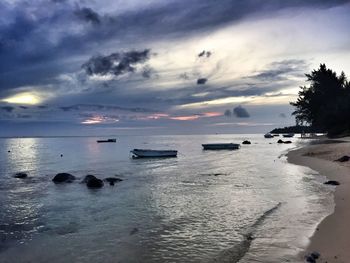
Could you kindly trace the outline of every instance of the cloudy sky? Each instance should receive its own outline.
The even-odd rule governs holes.
[[[339,72],[350,74],[350,1],[294,0],[219,0],[95,0],[0,0],[0,136],[41,135],[137,134],[266,132],[276,127],[294,124],[289,103],[296,98],[299,85],[306,85],[304,75],[322,63]]]

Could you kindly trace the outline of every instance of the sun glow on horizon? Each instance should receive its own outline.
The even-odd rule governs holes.
[[[29,93],[20,93],[15,95],[1,100],[1,101],[9,103],[18,104],[26,104],[33,105],[41,103],[41,98],[36,95]]]

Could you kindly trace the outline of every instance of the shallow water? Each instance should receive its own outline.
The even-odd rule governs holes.
[[[289,164],[283,155],[289,149],[306,142],[293,138],[292,145],[277,145],[278,138],[265,139],[260,135],[193,135],[189,136],[126,136],[118,137],[117,143],[96,144],[96,138],[46,138],[0,139],[0,262],[7,262],[239,262],[297,262],[296,256],[305,246],[316,225],[333,208],[331,190],[320,182],[324,179],[309,169]],[[87,174],[93,174],[101,178],[117,176],[125,180],[113,186],[105,185],[103,189],[93,190],[78,182],[62,185],[55,185],[50,181],[57,172],[69,172],[82,179]],[[143,160],[130,158],[129,151],[134,148],[162,148],[179,150],[178,158]],[[221,142],[241,142],[245,139],[251,140],[253,145],[243,145],[237,151],[203,151],[200,143]],[[13,174],[21,171],[29,172],[29,179],[14,179]]]

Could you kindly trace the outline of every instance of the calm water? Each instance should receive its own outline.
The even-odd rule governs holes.
[[[295,256],[306,244],[316,225],[332,208],[331,190],[320,183],[323,179],[311,170],[287,163],[283,155],[289,149],[300,145],[302,141],[294,138],[291,145],[276,145],[277,138],[265,139],[260,135],[200,135],[196,136],[119,136],[117,143],[97,144],[95,138],[46,138],[0,139],[0,262],[231,262],[296,262]],[[108,185],[101,189],[91,190],[78,182],[62,185],[54,185],[51,180],[57,172],[69,172],[82,179],[87,173],[103,178],[117,175],[124,180],[113,187]],[[180,150],[178,158],[146,160],[131,159],[129,153],[132,148],[168,148]],[[243,138],[251,140],[253,145],[243,145],[238,151],[202,151],[200,143],[219,142],[242,142]],[[29,172],[29,179],[14,179],[13,174],[21,171]]]

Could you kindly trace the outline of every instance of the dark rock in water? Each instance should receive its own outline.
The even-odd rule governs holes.
[[[12,151],[8,150],[8,154],[9,153]]]
[[[283,143],[284,143],[284,141],[280,139],[276,142],[280,144]]]
[[[305,261],[309,263],[316,263],[316,261],[312,256],[308,255],[306,256],[305,257]]]
[[[103,180],[109,183],[109,184],[113,186],[114,184],[119,182],[123,181],[123,180],[119,178],[109,177],[107,178],[106,178]]]
[[[342,162],[346,162],[350,160],[350,157],[346,155],[344,156],[343,156],[340,158],[334,161]]]
[[[96,177],[92,175],[89,175],[85,177],[86,181],[86,184],[88,188],[100,188],[104,186],[104,184],[102,180],[97,178]]]
[[[330,185],[339,185],[341,184],[337,181],[336,181],[331,180],[326,182],[323,184]]]
[[[319,259],[320,255],[320,253],[319,253],[315,251],[316,252],[313,252],[305,256],[305,261],[309,263],[316,263],[316,260]]]
[[[287,144],[291,144],[293,142],[291,141],[285,141],[282,143]]]
[[[251,144],[251,142],[247,140],[246,140],[241,143],[243,144],[247,144],[245,145]]]
[[[311,253],[310,256],[314,258],[314,259],[318,259],[320,257],[320,253],[315,251]]]
[[[19,179],[27,178],[28,175],[26,173],[20,172],[18,174],[17,172],[14,176],[14,178],[21,178]]]
[[[60,154],[60,157],[63,157],[63,154]]]
[[[59,173],[51,180],[55,183],[70,183],[76,179],[75,176],[72,175],[68,173]]]
[[[86,183],[91,179],[98,179],[93,175],[86,175],[82,181],[80,182],[82,183]]]
[[[130,231],[130,235],[133,235],[139,232],[138,228],[134,228]]]

